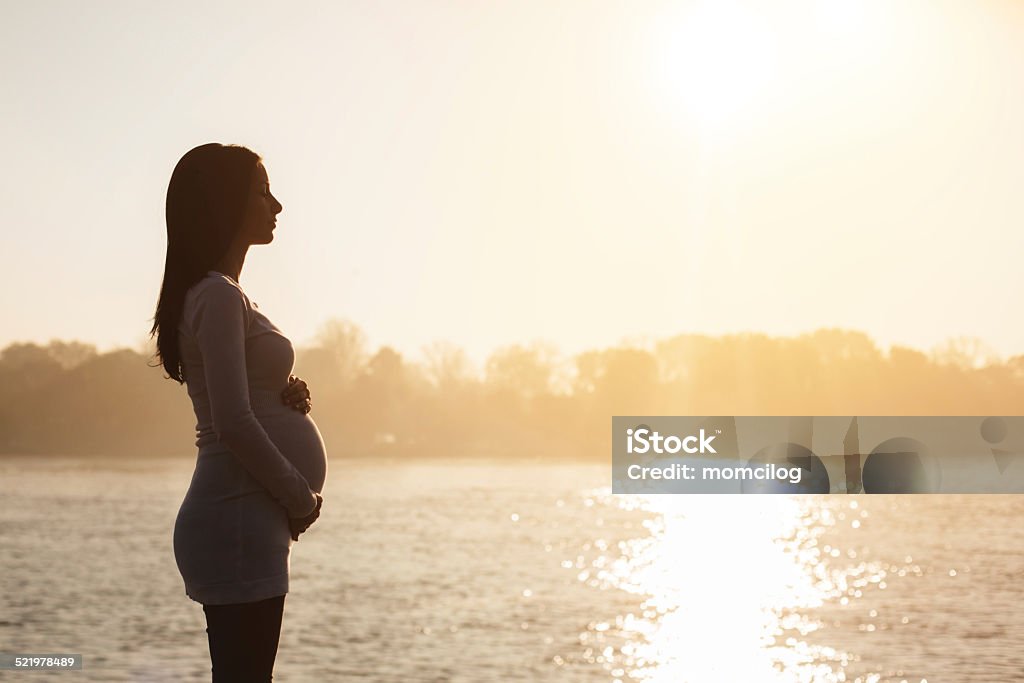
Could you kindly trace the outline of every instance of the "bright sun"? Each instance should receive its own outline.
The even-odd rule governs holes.
[[[673,99],[678,99],[683,108],[705,128],[715,129],[731,120],[754,100],[771,82],[776,66],[776,45],[771,29],[763,24],[752,12],[732,2],[696,2],[673,21],[665,23],[664,79],[668,83]]]
[[[685,112],[690,123],[696,123],[702,133],[711,134],[726,129],[739,120],[757,116],[759,109],[795,93],[812,98],[823,95],[801,80],[799,74],[835,68],[848,72],[867,57],[879,61],[883,28],[896,20],[888,10],[884,18],[877,16],[879,7],[851,0],[822,0],[809,7],[790,3],[763,3],[734,0],[693,0],[673,7],[656,19],[654,76],[657,90],[668,99],[671,112]]]

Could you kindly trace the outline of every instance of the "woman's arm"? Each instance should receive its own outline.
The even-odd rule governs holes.
[[[246,304],[242,292],[228,281],[213,281],[196,294],[195,305],[190,324],[203,358],[204,371],[211,409],[214,430],[220,442],[227,446],[243,465],[288,511],[289,517],[304,517],[316,510],[317,498],[300,472],[280,452],[255,417],[250,404],[246,366],[245,335],[247,324]]]

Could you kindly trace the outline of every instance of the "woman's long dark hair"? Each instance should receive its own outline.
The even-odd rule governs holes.
[[[253,173],[261,157],[245,146],[210,143],[193,148],[178,161],[171,176],[166,199],[167,249],[163,280],[150,337],[157,336],[156,358],[172,379],[183,384],[184,378],[177,333],[186,292],[212,269],[225,254],[244,220]]]

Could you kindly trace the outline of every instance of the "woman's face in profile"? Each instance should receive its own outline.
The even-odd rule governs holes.
[[[253,173],[253,178],[249,194],[246,215],[244,220],[240,237],[248,244],[267,244],[273,240],[273,231],[276,225],[276,216],[284,208],[270,192],[268,174],[262,163],[258,163]]]

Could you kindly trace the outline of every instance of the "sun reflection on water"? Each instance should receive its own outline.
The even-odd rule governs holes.
[[[596,503],[647,512],[646,535],[617,542],[613,547],[599,539],[593,546],[600,552],[589,566],[576,565],[579,580],[603,589],[617,588],[641,599],[639,612],[620,615],[613,622],[592,622],[579,639],[617,681],[676,682],[686,681],[848,681],[844,669],[856,655],[808,642],[806,636],[824,625],[807,614],[828,602],[844,605],[858,597],[869,582],[884,586],[885,568],[858,560],[853,549],[842,550],[824,543],[820,537],[855,510],[857,501],[805,496],[614,496],[606,489],[590,492]],[[870,682],[877,676],[853,679]]]

